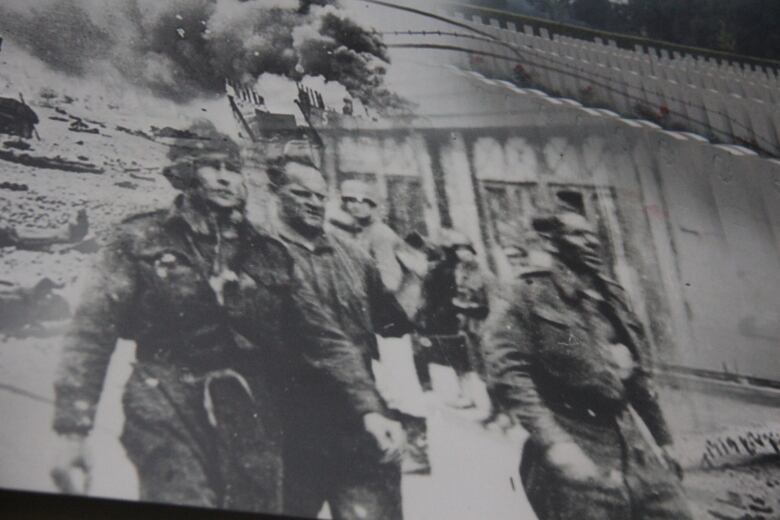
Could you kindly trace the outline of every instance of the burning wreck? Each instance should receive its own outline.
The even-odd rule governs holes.
[[[27,139],[31,139],[34,134],[35,126],[40,122],[36,112],[25,103],[23,98],[16,99],[5,97],[0,97],[0,133],[16,136]]]

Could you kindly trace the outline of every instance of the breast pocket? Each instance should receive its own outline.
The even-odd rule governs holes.
[[[535,323],[535,327],[538,331],[538,341],[544,344],[565,345],[576,344],[578,340],[573,332],[571,324],[564,314],[554,309],[548,308],[537,308],[532,311],[531,316]]]
[[[251,319],[254,320],[255,328],[263,335],[277,335],[281,333],[280,329],[281,323],[290,318],[289,314],[290,310],[289,305],[291,299],[292,283],[289,277],[271,272],[265,272],[253,277],[256,285],[253,296],[246,295],[252,302]]]
[[[192,259],[180,251],[173,249],[165,249],[150,252],[142,256],[143,263],[147,285],[145,293],[145,298],[153,313],[161,319],[170,319],[179,320],[188,316],[200,315],[204,309],[213,303],[214,297],[210,290],[208,285],[202,277]]]
[[[533,321],[535,349],[538,362],[543,366],[546,372],[552,375],[569,376],[574,366],[579,364],[579,359],[586,349],[587,336],[581,328],[577,326],[575,317],[569,317],[554,309],[544,307],[532,310],[531,317]]]

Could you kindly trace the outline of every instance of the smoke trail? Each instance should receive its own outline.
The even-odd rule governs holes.
[[[276,74],[296,81],[308,76],[322,76],[325,80],[338,82],[365,105],[383,112],[406,108],[405,102],[385,87],[384,77],[389,60],[386,47],[378,34],[353,22],[335,0],[4,0],[0,8],[0,31],[55,69],[77,76],[105,74],[112,68],[129,83],[151,89],[158,95],[181,102],[200,96],[221,91],[225,77],[250,84],[263,74]]]

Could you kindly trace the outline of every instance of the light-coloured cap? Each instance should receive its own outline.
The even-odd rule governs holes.
[[[448,228],[444,228],[439,231],[437,238],[437,242],[440,247],[447,248],[454,248],[460,246],[465,246],[473,249],[473,242],[466,234],[458,230]]]
[[[375,205],[379,204],[377,198],[374,188],[364,181],[353,179],[342,182],[340,191],[342,199],[347,198],[352,198],[360,200],[365,200]]]

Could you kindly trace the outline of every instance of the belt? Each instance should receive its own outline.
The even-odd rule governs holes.
[[[186,367],[178,366],[174,369],[178,374],[179,381],[188,385],[193,385],[199,383],[203,383],[203,406],[206,413],[209,424],[215,428],[219,425],[216,417],[214,401],[212,396],[211,385],[216,381],[232,379],[237,382],[249,398],[251,402],[255,403],[255,398],[250,386],[245,377],[231,368],[224,368],[200,372],[196,375],[193,371]],[[140,369],[146,378],[147,382],[152,381],[154,387],[160,384],[160,380],[154,374],[149,372],[143,365],[136,364],[136,367]]]
[[[549,408],[553,411],[571,419],[575,419],[592,424],[603,425],[613,422],[616,418],[626,410],[626,402],[617,402],[612,406],[585,405],[564,400],[558,400],[556,401],[547,403]]]
[[[207,414],[208,420],[212,427],[216,428],[218,424],[215,413],[213,399],[211,393],[211,384],[215,381],[228,379],[232,379],[238,382],[252,402],[255,401],[253,393],[247,381],[242,375],[231,369],[223,369],[209,372],[203,376],[204,384],[204,396],[203,400],[204,408]]]

